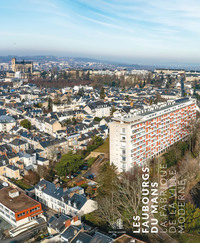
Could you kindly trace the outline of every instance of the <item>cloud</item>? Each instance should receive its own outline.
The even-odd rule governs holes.
[[[0,16],[0,21],[4,23],[1,27],[1,32],[4,33],[3,38],[3,48],[9,48],[9,39],[16,34],[16,38],[21,39],[24,45],[28,46],[32,37],[38,45],[44,46],[46,41],[46,46],[50,49],[59,49],[64,51],[71,50],[79,51],[83,48],[91,53],[106,53],[113,56],[119,54],[119,56],[145,56],[155,55],[153,56],[169,55],[173,56],[177,53],[188,56],[190,52],[197,56],[200,55],[200,45],[199,41],[200,35],[200,26],[199,22],[200,16],[200,1],[194,0],[170,0],[166,1],[156,0],[55,0],[18,0],[17,3],[13,0],[0,1],[0,8],[4,10]]]

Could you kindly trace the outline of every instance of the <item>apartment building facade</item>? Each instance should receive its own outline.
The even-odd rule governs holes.
[[[119,172],[130,170],[134,165],[142,166],[150,159],[164,152],[172,145],[176,142],[182,140],[187,137],[195,123],[196,117],[196,99],[183,98],[175,101],[167,101],[167,103],[148,110],[143,110],[139,112],[122,117],[115,117],[110,125],[110,162],[117,166]]]

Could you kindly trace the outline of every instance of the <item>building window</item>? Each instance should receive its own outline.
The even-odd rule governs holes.
[[[126,143],[121,143],[121,147],[126,147]]]
[[[123,156],[122,159],[123,163],[124,162],[126,161],[126,157]]]
[[[126,154],[126,150],[122,150],[122,154]]]
[[[124,135],[126,131],[126,129],[124,128],[122,128],[121,131]]]
[[[17,215],[17,217],[21,217],[25,215],[25,212],[22,213]]]

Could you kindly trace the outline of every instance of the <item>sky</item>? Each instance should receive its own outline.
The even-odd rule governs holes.
[[[180,63],[200,63],[200,0],[107,0],[8,0],[0,2],[0,55],[51,55],[77,57],[87,57],[118,62],[145,64]]]

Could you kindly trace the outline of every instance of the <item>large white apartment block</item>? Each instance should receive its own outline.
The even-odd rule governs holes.
[[[120,117],[115,117],[110,125],[110,162],[117,166],[119,172],[130,170],[136,164],[140,166],[144,165],[148,160],[164,152],[177,141],[182,140],[190,133],[191,129],[195,122],[196,118],[196,100],[189,98],[182,98],[182,99],[171,101],[151,109],[141,111],[134,114],[129,114],[128,116]]]

